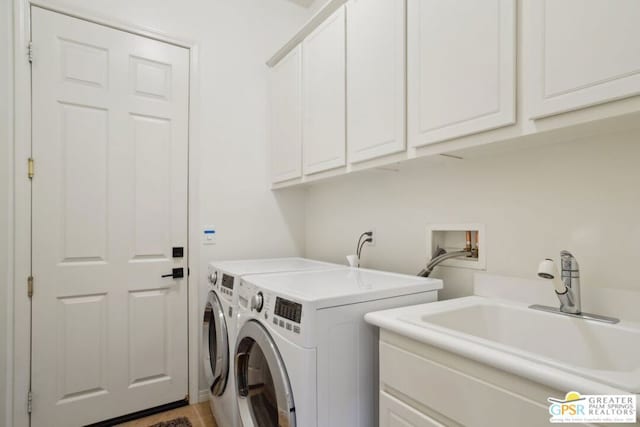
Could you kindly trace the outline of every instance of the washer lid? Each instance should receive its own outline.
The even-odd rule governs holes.
[[[418,293],[439,290],[443,285],[441,280],[358,268],[345,268],[332,270],[311,272],[301,272],[248,276],[244,278],[246,282],[285,298],[289,297],[300,301],[311,302],[318,308],[322,308]]]
[[[286,258],[276,258],[226,261],[216,262],[211,262],[210,267],[219,269],[228,274],[238,276],[238,275],[272,273],[296,271],[321,270],[340,268],[346,268],[346,267],[336,264],[296,257],[290,257]]]

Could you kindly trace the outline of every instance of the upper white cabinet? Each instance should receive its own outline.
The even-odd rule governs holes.
[[[413,148],[515,123],[515,44],[516,40],[515,23],[515,0],[408,0],[407,26],[408,120],[409,141]]]
[[[312,182],[324,178],[418,157],[446,153],[458,153],[484,145],[527,137],[546,139],[572,128],[602,121],[602,125],[619,126],[616,119],[640,111],[640,64],[640,0],[327,0],[314,16],[266,62],[272,69],[272,164],[274,188]],[[618,100],[623,100],[583,112],[576,110]],[[516,117],[516,91],[521,112]],[[558,114],[562,116],[536,121]]]
[[[351,0],[347,5],[347,140],[349,162],[358,162],[402,151],[406,148],[405,135],[405,0]]]
[[[302,176],[302,138],[301,89],[301,62],[302,58],[301,47],[297,46],[290,53],[271,69],[270,78],[270,88],[271,112],[270,129],[271,151],[271,164],[272,182],[276,183]]]
[[[311,174],[343,166],[346,162],[346,139],[345,66],[345,10],[343,5],[307,37],[302,43],[303,55],[302,77],[303,89],[303,174]]]
[[[525,15],[528,28],[527,36],[531,39],[527,70],[530,74],[531,93],[528,97],[531,110],[531,117],[536,118],[569,111],[638,94],[640,90],[640,0],[618,0],[614,2],[603,0],[530,0],[525,2]]]

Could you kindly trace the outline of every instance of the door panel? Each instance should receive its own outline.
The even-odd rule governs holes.
[[[303,41],[303,65],[302,69],[303,91],[303,174],[311,174],[342,166],[346,164],[346,117],[345,82],[346,78],[345,57],[345,13],[344,6],[338,10]]]
[[[35,7],[32,8],[32,38],[36,53],[32,67],[33,101],[33,155],[38,169],[33,181],[33,273],[35,280],[33,303],[33,385],[34,399],[33,426],[71,426],[91,423],[183,399],[187,393],[187,279],[160,278],[174,267],[188,268],[187,258],[172,259],[171,247],[187,245],[188,72],[189,52],[185,49]]]
[[[61,179],[60,194],[62,205],[63,237],[62,262],[106,261],[107,241],[107,171],[108,111],[104,109],[63,103],[58,103],[58,113],[61,118],[60,136],[62,161],[60,165]]]
[[[86,85],[90,87],[102,88],[106,89],[108,82],[108,49],[91,45],[75,40],[60,39],[62,76],[65,82],[72,84],[77,84]]]
[[[347,137],[348,159],[351,163],[370,159],[405,150],[405,28],[406,0],[351,0],[347,5]]]
[[[380,427],[444,427],[445,425],[420,412],[383,391],[380,391]]]
[[[134,169],[135,173],[135,250],[133,256],[133,260],[150,259],[165,259],[170,257],[171,241],[171,198],[169,192],[171,177],[171,154],[170,150],[171,134],[171,120],[164,118],[143,116],[131,114],[134,131],[135,161]]]
[[[515,87],[516,61],[515,48],[516,36],[515,27],[516,17],[515,0],[493,0],[480,2],[472,0],[408,0],[408,55],[408,127],[410,146],[418,147],[515,123]]]
[[[107,393],[108,368],[105,353],[107,346],[107,321],[106,294],[63,298],[58,299],[57,315],[58,333],[63,338],[58,343],[57,349],[58,369],[58,391],[57,396],[60,402],[76,399],[81,399],[95,395]]]
[[[171,84],[171,64],[164,63],[136,56],[130,56],[133,86],[134,93],[139,96],[168,101],[169,99]]]
[[[300,177],[302,173],[302,133],[301,90],[301,65],[302,49],[298,45],[270,71],[270,87],[271,113],[270,132],[271,154],[271,176],[274,183]]]
[[[129,369],[130,375],[129,382],[130,386],[140,386],[151,382],[170,381],[171,379],[168,363],[169,328],[167,323],[169,314],[167,310],[168,297],[166,289],[129,292]]]
[[[568,0],[558,1],[540,0],[524,2],[525,21],[528,25],[527,40],[530,44],[526,50],[530,88],[531,117],[538,118],[582,108],[640,94],[640,28],[638,24],[640,17],[640,2],[633,0],[618,0],[613,8],[610,2],[599,0]]]

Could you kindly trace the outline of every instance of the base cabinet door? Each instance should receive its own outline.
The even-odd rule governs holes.
[[[516,58],[515,51],[516,31],[515,0],[489,0],[485,1],[469,0],[408,0],[407,23],[408,128],[410,147],[418,147],[504,126],[515,123],[515,90]]]
[[[347,5],[347,134],[348,162],[354,163],[399,152],[405,150],[405,27],[406,0],[351,0]]]
[[[311,33],[303,42],[303,118],[303,173],[308,175],[346,165],[346,155],[345,48],[345,12],[343,6]]]
[[[445,427],[445,425],[420,412],[406,404],[383,391],[380,394],[380,427]]]
[[[270,73],[270,97],[271,103],[270,136],[271,150],[270,154],[272,183],[276,183],[302,176],[302,140],[301,91],[301,49],[299,45],[277,64],[273,68]]]
[[[601,0],[529,0],[524,2],[524,23],[527,28],[525,39],[530,43],[525,51],[527,68],[528,95],[531,118],[539,118],[640,94],[640,4],[638,0],[619,0],[612,2]]]

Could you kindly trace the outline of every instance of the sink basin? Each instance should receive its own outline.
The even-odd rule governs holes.
[[[566,390],[582,387],[581,392],[602,392],[605,385],[619,391],[635,393],[640,393],[640,325],[624,321],[615,325],[575,318],[529,309],[527,305],[484,297],[467,297],[458,299],[402,308],[367,314],[366,320],[381,327],[412,338],[541,382],[550,378],[554,386],[563,385]]]
[[[473,305],[445,312],[423,315],[418,320],[412,319],[406,320],[421,326],[437,326],[506,346],[562,362],[589,369],[616,371],[632,371],[640,366],[640,345],[632,345],[640,342],[640,330],[615,327],[606,324],[559,316],[521,307],[485,303]]]

